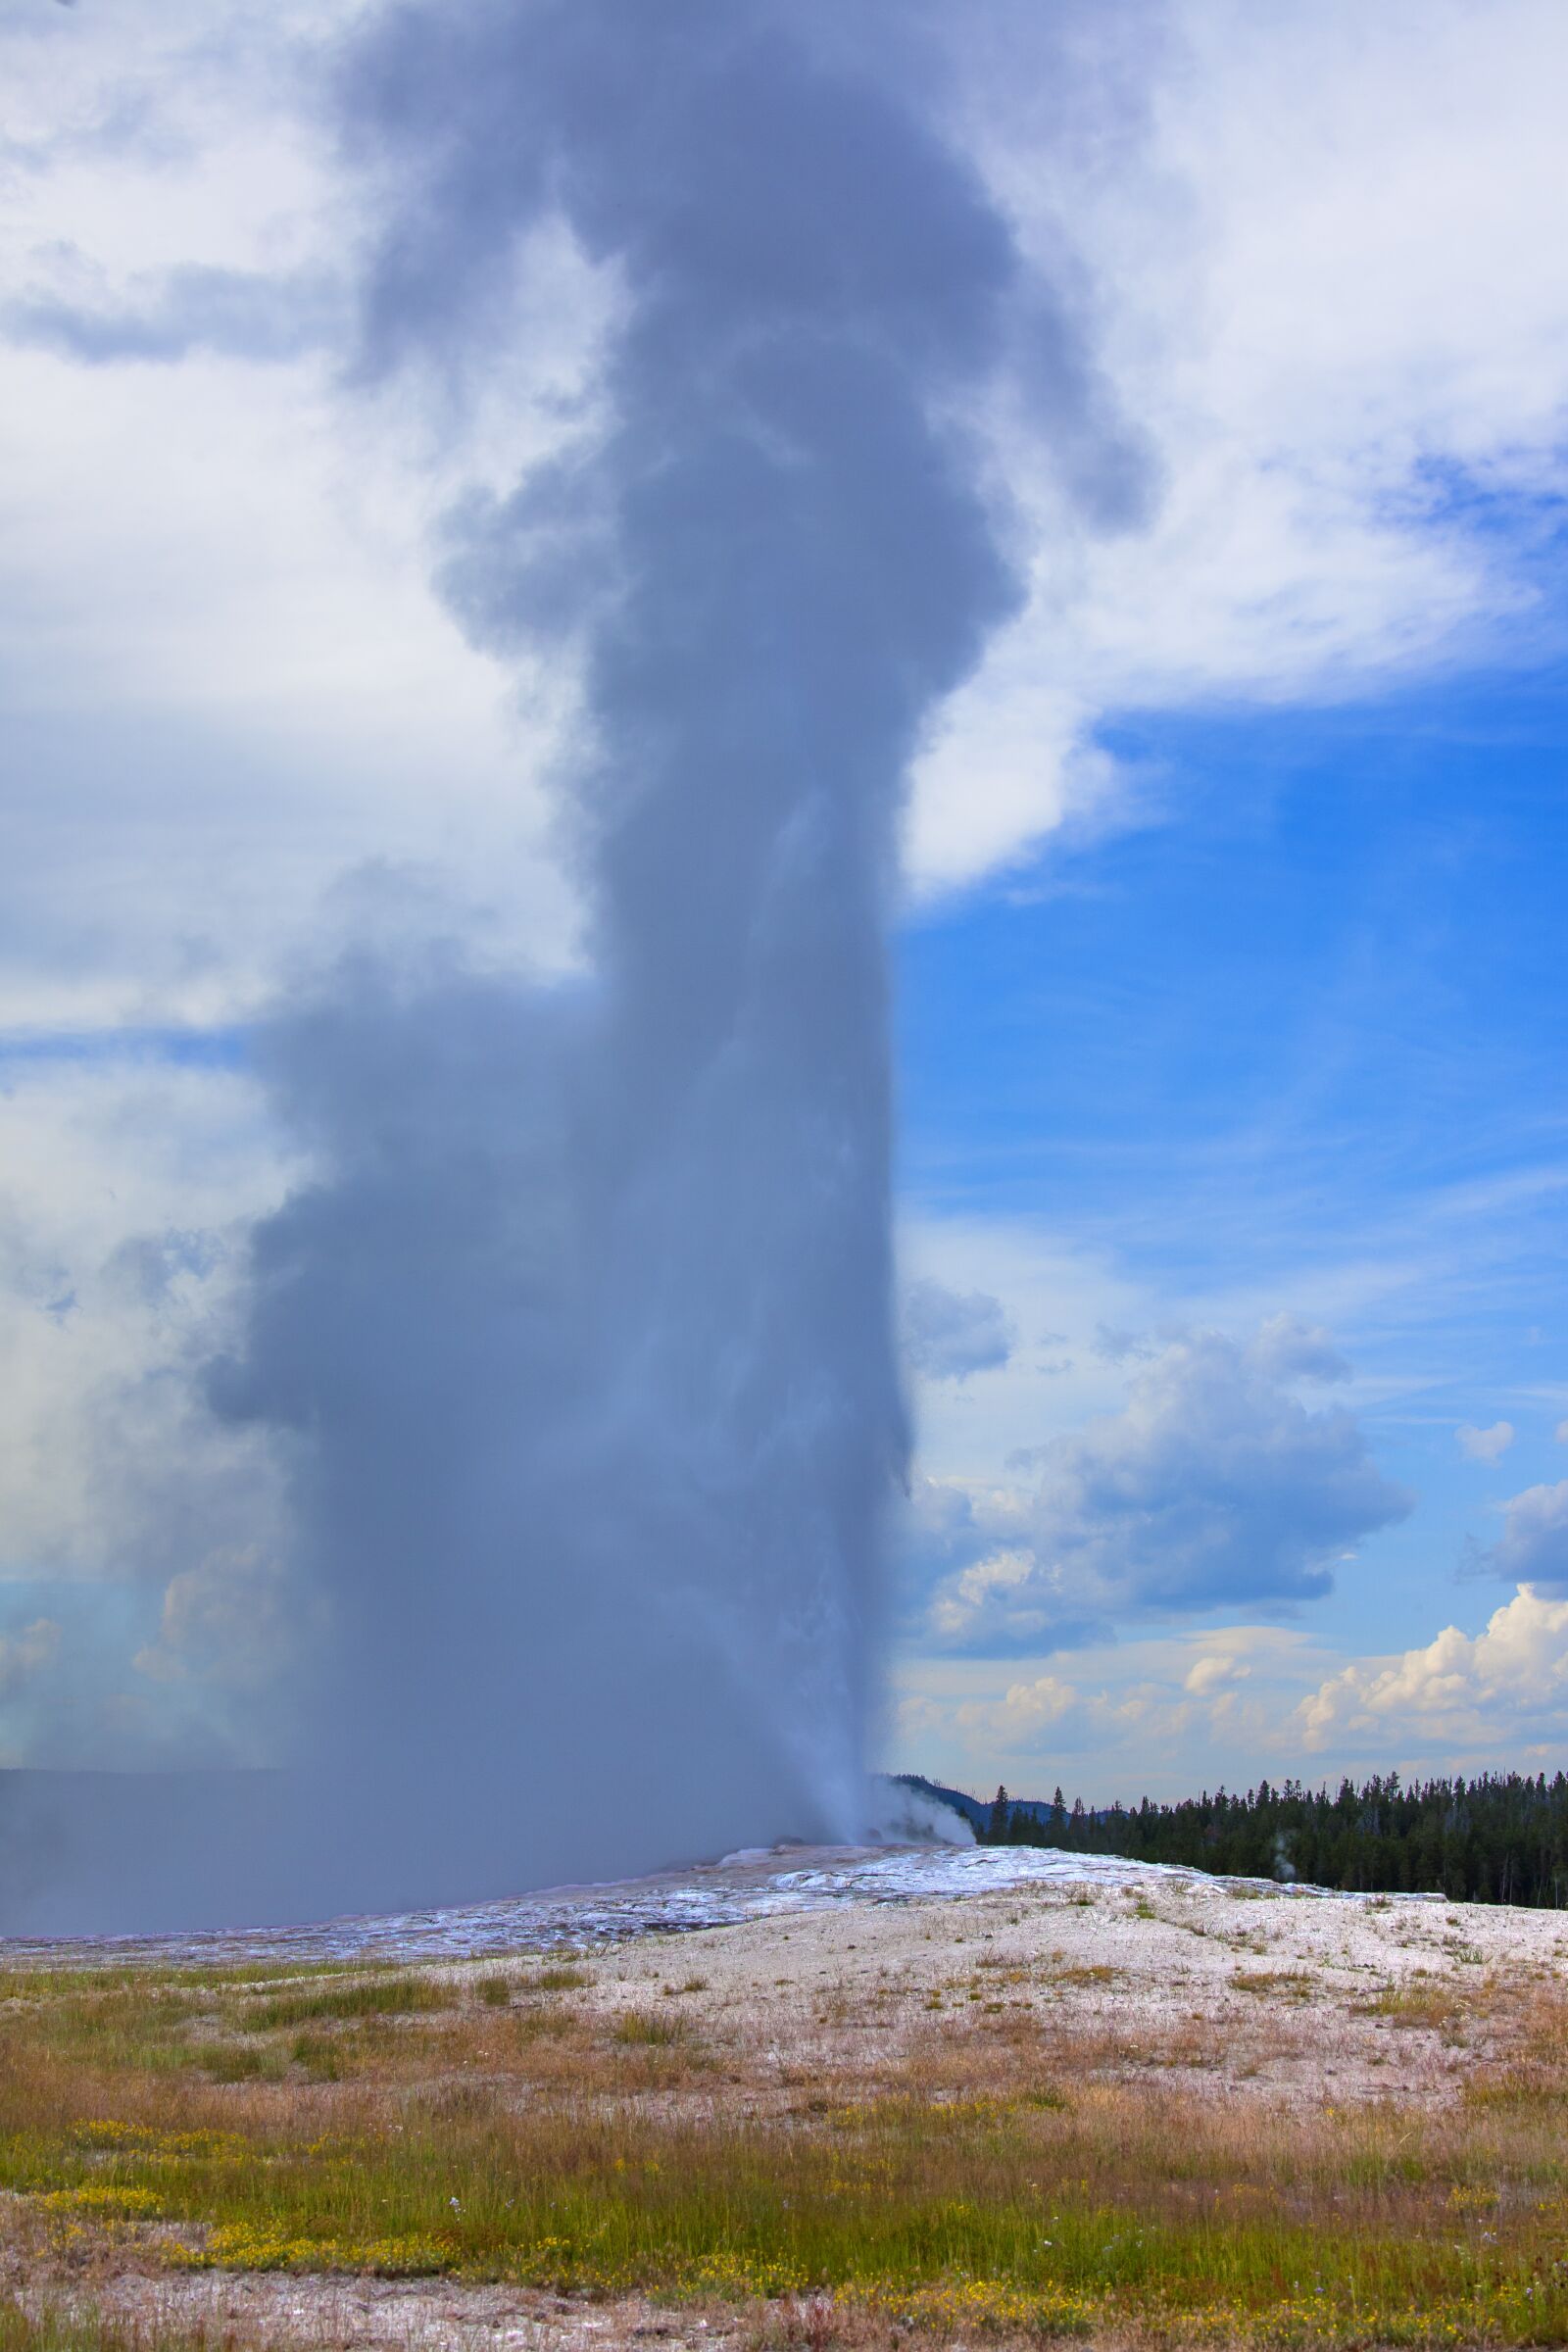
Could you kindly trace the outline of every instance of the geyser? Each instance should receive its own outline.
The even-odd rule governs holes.
[[[242,1340],[208,1377],[215,1411],[273,1431],[288,1467],[298,1589],[317,1612],[295,1694],[291,1771],[249,1806],[237,1855],[141,1855],[119,1878],[97,1858],[96,1925],[145,1927],[489,1895],[776,1838],[854,1837],[865,1818],[865,1738],[882,1603],[882,1518],[906,1451],[890,1319],[890,1098],[886,942],[902,784],[935,704],[963,677],[1017,594],[958,423],[1001,360],[1020,275],[1009,233],[975,177],[909,106],[810,51],[815,13],[718,0],[484,0],[388,11],[345,58],[340,86],[349,152],[379,191],[357,377],[378,387],[424,368],[460,389],[483,373],[521,239],[556,219],[619,287],[591,433],[514,486],[461,499],[441,529],[440,590],[466,632],[505,659],[549,637],[583,678],[583,722],[562,785],[562,838],[587,907],[588,977],[552,985],[475,968],[452,938],[352,951],[275,1013],[258,1048],[276,1104],[315,1173],[254,1235]],[[1087,404],[1064,334],[1034,310],[1040,406]]]

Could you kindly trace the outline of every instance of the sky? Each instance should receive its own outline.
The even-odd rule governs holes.
[[[883,1760],[967,1786],[1104,1800],[1348,1772],[1557,1767],[1568,1736],[1568,1359],[1560,914],[1568,858],[1563,537],[1568,316],[1555,264],[1568,190],[1558,113],[1568,22],[1525,0],[1023,7],[868,4],[811,18],[840,64],[897,84],[990,193],[1034,275],[1008,367],[956,417],[1026,592],[929,728],[908,785],[896,932],[898,1270],[915,1456],[890,1527],[894,1588]],[[198,1375],[232,1327],[247,1237],[303,1172],[256,1066],[257,1024],[338,941],[449,920],[481,967],[569,973],[583,955],[580,896],[550,807],[574,683],[547,647],[502,669],[463,632],[437,583],[455,501],[550,461],[582,427],[625,289],[548,218],[524,240],[495,300],[483,392],[356,378],[351,315],[376,199],[344,156],[325,91],[359,12],[334,0],[26,1],[0,26],[0,681],[5,778],[0,829],[0,1760],[101,1764],[266,1757],[270,1689],[313,1637],[289,1581],[287,1497],[267,1430],[214,1417]]]

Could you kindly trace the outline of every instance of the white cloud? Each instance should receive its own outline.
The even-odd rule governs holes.
[[[985,1658],[908,1657],[899,1668],[900,1698],[886,1745],[893,1764],[987,1790],[1002,1777],[1017,1794],[1048,1794],[1054,1780],[1078,1784],[1091,1802],[1189,1795],[1222,1782],[1233,1788],[1293,1774],[1328,1780],[1395,1768],[1413,1773],[1533,1768],[1536,1759],[1552,1769],[1568,1740],[1568,1601],[1523,1588],[1473,1634],[1450,1624],[1426,1643],[1388,1656],[1340,1656],[1298,1629],[1235,1625],[1183,1635],[1139,1635],[1060,1657],[1000,1663]]]
[[[1346,1369],[1320,1332],[1275,1317],[1246,1347],[1209,1330],[1175,1340],[1135,1372],[1122,1410],[1036,1449],[1041,1481],[1034,1490],[930,1481],[916,1491],[908,1530],[908,1555],[935,1587],[927,1623],[937,1642],[978,1652],[1046,1648],[1084,1637],[1095,1625],[1142,1613],[1190,1612],[1247,1599],[1307,1599],[1330,1590],[1333,1564],[1355,1540],[1407,1514],[1410,1498],[1378,1472],[1353,1414],[1342,1407],[1311,1411],[1292,1394],[1286,1379],[1338,1380]]]
[[[139,284],[147,327],[193,354],[172,368],[130,358],[88,368],[34,348],[2,355],[9,416],[1,662],[25,679],[30,729],[8,866],[28,876],[0,1019],[124,1018],[135,997],[201,1016],[252,995],[329,875],[357,854],[444,861],[508,910],[512,938],[569,952],[571,895],[549,861],[537,777],[564,714],[544,680],[525,728],[427,586],[429,519],[462,478],[506,479],[579,417],[613,289],[549,236],[520,260],[500,397],[466,418],[353,408],[319,355],[246,364],[238,351],[291,348],[290,287],[325,333],[355,201],[321,133],[312,84],[349,0],[262,12],[221,0],[154,11],[28,11],[0,35],[17,120],[0,298],[34,303],[31,318],[121,318]],[[1031,603],[935,731],[910,807],[910,865],[919,888],[946,888],[1002,865],[1042,833],[1102,822],[1136,789],[1093,740],[1098,720],[1128,709],[1331,696],[1468,654],[1504,620],[1517,637],[1534,596],[1529,528],[1472,528],[1473,509],[1559,490],[1568,332],[1534,249],[1568,185],[1553,98],[1568,58],[1562,14],[1534,0],[1281,8],[1260,20],[1229,0],[1138,9],[1136,39],[1093,6],[967,11],[949,74],[956,129],[990,173],[1045,281],[1091,335],[1112,411],[1144,441],[1160,494],[1146,524],[1109,535],[1074,523],[1017,386],[993,418],[999,470],[1020,500]],[[192,287],[208,325],[187,335]]]
[[[1512,1425],[1505,1420],[1499,1420],[1490,1427],[1480,1428],[1470,1424],[1462,1424],[1456,1429],[1455,1436],[1461,1451],[1468,1459],[1495,1463],[1512,1445],[1516,1434]]]
[[[1564,1419],[1556,1425],[1554,1436],[1557,1443],[1568,1445],[1568,1419]]]
[[[933,1380],[964,1380],[976,1372],[1000,1369],[1010,1357],[1018,1335],[999,1298],[983,1291],[959,1293],[929,1277],[908,1284],[903,1298],[903,1345],[906,1360],[913,1372]]]
[[[0,1380],[6,1398],[6,1446],[0,1451],[0,1581],[168,1578],[185,1544],[192,1559],[211,1547],[218,1524],[265,1524],[275,1504],[270,1474],[254,1442],[209,1423],[191,1390],[192,1369],[223,1331],[238,1232],[276,1199],[288,1172],[250,1080],[230,1070],[141,1062],[132,1056],[95,1060],[49,1059],[10,1067],[0,1101]]]
[[[1032,604],[962,697],[928,759],[910,815],[910,860],[920,885],[934,890],[972,877],[1118,790],[1092,733],[1103,713],[1228,701],[1332,700],[1389,679],[1519,649],[1550,625],[1536,592],[1540,502],[1562,495],[1568,324],[1538,252],[1568,192],[1556,96],[1568,65],[1568,19],[1544,1],[1395,0],[1374,12],[1348,0],[1255,11],[1237,0],[1178,0],[1135,19],[1090,7],[1046,12],[1032,61],[1018,11],[991,9],[983,41],[966,12],[952,61],[960,117],[1045,271],[1061,284],[1064,239],[1078,257],[1065,273],[1094,321],[1107,382],[1152,450],[1161,491],[1149,528],[1097,539],[1075,530],[1017,419],[1004,428],[1004,472],[1033,514]]]
[[[560,444],[604,310],[592,273],[545,237],[520,262],[505,432],[487,412],[438,433],[406,404],[357,404],[342,392],[336,280],[355,232],[352,203],[323,139],[314,81],[345,6],[256,12],[226,0],[151,12],[39,10],[0,30],[0,67],[30,133],[22,167],[13,144],[0,285],[13,338],[0,338],[0,391],[9,420],[0,466],[0,659],[12,765],[0,855],[0,1029],[223,1019],[267,990],[342,869],[369,858],[444,868],[510,950],[556,962],[571,953],[574,901],[546,842],[542,768],[570,712],[568,663],[537,677],[525,708],[442,608],[430,584],[429,525],[458,481]],[[137,334],[173,361],[133,356]]]
[[[1100,1325],[1143,1326],[1156,1315],[1155,1300],[1080,1237],[1057,1235],[1022,1219],[910,1218],[900,1229],[899,1251],[905,1291],[929,1280],[953,1295],[994,1298],[1015,1336],[1006,1361],[967,1380],[916,1379],[914,1402],[921,1461],[971,1485],[1006,1484],[1014,1456],[1053,1436],[1067,1434],[1096,1412],[1116,1409],[1124,1385],[1117,1368],[1096,1355],[1095,1335]]]
[[[1208,1697],[1230,1684],[1249,1678],[1251,1668],[1236,1656],[1216,1651],[1208,1651],[1196,1660],[1185,1678],[1184,1688],[1197,1697]]]
[[[1474,1641],[1450,1628],[1427,1648],[1396,1659],[1337,1660],[1297,1630],[1236,1626],[1188,1637],[1141,1639],[1075,1654],[1070,1663],[1041,1659],[999,1680],[997,1666],[977,1658],[906,1660],[887,1750],[893,1763],[984,1789],[1001,1778],[1019,1794],[1048,1795],[1053,1782],[1076,1780],[1091,1802],[1189,1795],[1222,1782],[1236,1788],[1310,1769],[1331,1781],[1342,1772],[1521,1762],[1544,1744],[1560,1746],[1568,1717],[1568,1631],[1561,1604],[1530,1603],[1522,1596]]]
[[[940,1641],[963,1643],[979,1618],[1004,1613],[1013,1618],[1026,1613],[1031,1634],[1062,1634],[1062,1612],[1041,1612],[1034,1604],[1034,1591],[1038,1578],[1038,1564],[1031,1546],[1004,1546],[991,1550],[947,1580],[931,1603],[928,1623]]]
[[[1494,1571],[1509,1581],[1559,1592],[1568,1590],[1568,1483],[1567,1479],[1553,1485],[1540,1484],[1523,1491],[1503,1504],[1503,1534],[1489,1557]]]
[[[1384,1752],[1439,1747],[1490,1748],[1512,1741],[1515,1750],[1545,1728],[1568,1731],[1568,1604],[1524,1588],[1494,1613],[1483,1633],[1473,1638],[1448,1625],[1429,1643],[1392,1659],[1354,1661],[1324,1682],[1297,1710],[1304,1743],[1312,1750],[1377,1741]]]
[[[0,1698],[13,1695],[57,1658],[60,1649],[61,1628],[57,1622],[41,1617],[13,1635],[0,1637]]]
[[[1035,1751],[1048,1744],[1059,1743],[1083,1712],[1084,1702],[1079,1690],[1051,1673],[1009,1686],[1000,1702],[990,1707],[958,1709],[957,1722],[962,1729],[971,1731],[981,1726],[1002,1748],[1014,1753]]]
[[[1122,1643],[1075,1652],[1070,1661],[1044,1658],[1003,1668],[988,1659],[924,1657],[904,1660],[888,1753],[898,1768],[922,1770],[987,1790],[1001,1778],[1019,1794],[1048,1795],[1055,1780],[1068,1781],[1068,1760],[1091,1801],[1189,1794],[1222,1781],[1236,1787],[1301,1764],[1301,1741],[1291,1711],[1333,1661],[1295,1629],[1235,1625],[1195,1634],[1133,1636]]]

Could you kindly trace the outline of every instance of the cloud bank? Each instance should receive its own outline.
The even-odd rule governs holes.
[[[1494,1612],[1483,1632],[1474,1638],[1449,1625],[1429,1643],[1390,1661],[1355,1661],[1325,1682],[1298,1708],[1297,1723],[1306,1748],[1318,1751],[1332,1743],[1345,1753],[1371,1745],[1374,1751],[1426,1752],[1493,1746],[1501,1735],[1518,1747],[1545,1735],[1560,1742],[1568,1686],[1568,1604],[1527,1588]]]
[[[1313,1409],[1296,1395],[1297,1385],[1336,1382],[1347,1370],[1323,1332],[1282,1316],[1265,1322],[1248,1345],[1208,1330],[1172,1341],[1135,1372],[1125,1407],[1022,1457],[1041,1472],[1035,1487],[966,1491],[933,1483],[918,1494],[912,1546],[935,1586],[928,1607],[927,1634],[941,1646],[980,1654],[1048,1649],[1136,1616],[1311,1599],[1330,1590],[1335,1561],[1361,1538],[1405,1516],[1412,1499],[1376,1469],[1355,1417],[1344,1407]]]

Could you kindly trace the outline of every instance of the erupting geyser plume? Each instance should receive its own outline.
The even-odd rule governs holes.
[[[901,790],[923,728],[1017,594],[956,418],[999,365],[1019,277],[1011,237],[974,175],[908,108],[808,47],[812,13],[719,0],[484,0],[393,9],[354,50],[343,82],[351,152],[382,192],[381,231],[368,283],[361,374],[380,383],[426,366],[458,385],[481,366],[523,236],[555,218],[618,287],[592,434],[501,495],[472,493],[445,524],[441,589],[467,633],[502,656],[553,638],[583,675],[583,728],[563,791],[563,831],[587,908],[590,976],[549,986],[472,969],[450,944],[352,955],[272,1023],[263,1051],[277,1105],[318,1171],[255,1235],[243,1342],[209,1379],[218,1412],[275,1430],[288,1461],[301,1588],[323,1604],[297,1732],[307,1801],[175,1910],[318,1910],[489,1894],[554,1878],[598,1876],[780,1836],[853,1837],[865,1820],[864,1740],[882,1602],[881,1522],[906,1445],[891,1333],[886,938]],[[1041,402],[1081,403],[1064,338],[1035,315]]]
[[[488,1816],[467,1892],[531,1867],[593,1872],[781,1834],[850,1836],[861,1827],[869,1652],[880,1610],[879,1524],[905,1446],[889,1312],[889,1084],[884,938],[901,779],[931,703],[964,673],[1012,591],[960,454],[930,414],[990,363],[1012,251],[969,175],[876,95],[828,76],[733,0],[647,7],[563,4],[396,12],[355,65],[352,133],[397,196],[368,297],[368,365],[379,373],[479,338],[516,240],[550,207],[626,287],[596,443],[452,519],[443,583],[466,628],[501,651],[545,629],[583,640],[588,729],[567,816],[591,918],[592,983],[557,992],[362,969],[281,1028],[274,1062],[280,1096],[328,1170],[259,1235],[250,1346],[220,1400],[300,1432],[299,1502],[309,1574],[333,1599],[332,1666],[314,1712],[331,1765],[392,1775],[422,1872],[461,1792]]]

